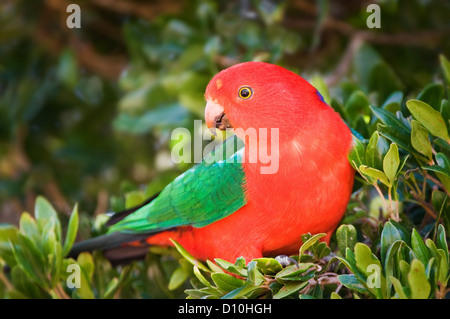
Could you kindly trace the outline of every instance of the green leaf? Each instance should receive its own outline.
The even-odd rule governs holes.
[[[237,258],[234,265],[239,268],[245,268],[246,266],[246,262],[245,258],[243,258],[242,256]]]
[[[447,287],[447,283],[449,279],[449,264],[446,258],[446,252],[441,249],[438,249],[439,263],[438,275],[437,277],[439,281],[440,282]]]
[[[437,248],[441,249],[445,252],[446,256],[447,262],[449,262],[449,251],[446,239],[446,235],[444,226],[441,224],[439,224],[436,239],[436,244]]]
[[[0,268],[1,266],[1,258],[12,268],[16,263],[12,250],[12,245],[17,245],[17,235],[19,234],[19,230],[15,227],[11,225],[4,224],[0,224]]]
[[[7,224],[0,224],[0,243],[6,243],[10,242],[15,243],[17,240],[17,236],[19,232],[17,228],[15,226]],[[21,217],[25,214],[24,212]]]
[[[261,289],[258,287],[256,287],[248,283],[246,283],[246,284],[242,286],[231,291],[222,297],[221,299],[236,299],[247,295],[255,291],[256,290]]]
[[[365,283],[366,281],[367,276],[357,267],[357,263],[355,257],[355,253],[347,247],[346,251],[345,258],[342,258],[337,256],[334,258],[336,258],[340,261],[357,277],[358,281],[363,282]]]
[[[119,287],[119,279],[115,277],[109,282],[104,293],[102,297],[102,299],[109,299],[113,298],[114,294],[115,294]]]
[[[318,244],[313,247],[313,254],[317,259],[321,259],[327,256],[331,253],[331,249],[329,248],[325,242],[316,243]]]
[[[38,228],[38,226],[35,220],[29,213],[25,212],[23,212],[20,218],[19,225],[20,232],[24,235],[31,239],[39,245],[40,241],[40,232]]]
[[[380,271],[376,276],[379,276],[380,286],[373,289],[369,289],[379,298],[381,298],[381,287],[384,280],[381,273],[381,264],[377,257],[373,254],[370,248],[366,245],[362,243],[357,243],[355,246],[355,259],[357,268],[367,277],[373,275],[373,270],[379,269]]]
[[[441,113],[443,117],[447,124],[448,122],[449,124],[450,116],[450,103],[448,100],[444,99],[441,102],[440,113]]]
[[[361,165],[365,164],[365,149],[364,145],[356,136],[352,135],[353,140],[352,142],[353,146],[348,156],[349,161],[353,167],[353,168],[358,169]]]
[[[389,220],[389,223],[393,225],[399,233],[401,237],[401,241],[402,239],[406,244],[410,244],[411,234],[411,232],[403,225],[393,220]]]
[[[77,263],[82,269],[84,273],[85,273],[88,280],[91,281],[94,273],[94,262],[93,258],[91,254],[87,252],[83,252],[78,255],[77,259]]]
[[[241,287],[245,284],[245,281],[234,277],[230,275],[221,273],[212,273],[211,276],[212,279],[218,288],[228,292]]]
[[[202,275],[197,265],[195,265],[194,264],[193,269],[194,274],[197,278],[203,285],[207,287],[211,287],[211,285],[207,279]]]
[[[448,84],[450,84],[450,63],[444,55],[445,54],[440,54],[439,57],[441,65],[442,70],[445,78]]]
[[[411,124],[412,129],[411,136],[411,143],[414,149],[425,156],[430,160],[432,159],[432,147],[429,139],[429,135],[427,130],[417,121],[412,119]]]
[[[169,281],[168,288],[168,289],[172,291],[180,287],[189,277],[189,272],[183,267],[178,267],[172,274]]]
[[[398,252],[405,243],[401,240],[397,240],[390,245],[386,253],[386,256],[384,260],[384,267],[386,282],[386,287],[384,295],[387,298],[389,298],[391,294],[391,285],[392,283],[390,279],[395,273],[396,269],[397,269],[396,256],[398,256]]]
[[[402,240],[401,236],[399,232],[393,225],[390,221],[389,221],[385,223],[383,230],[381,234],[381,248],[380,250],[381,258],[384,262],[385,260],[387,251],[392,244],[397,241]]]
[[[312,263],[301,263],[297,266],[298,265],[291,265],[285,268],[276,275],[275,277],[279,282],[290,281],[295,281],[302,280],[302,281],[310,279],[311,277],[314,273],[314,271],[308,271],[315,265]]]
[[[63,247],[63,251],[62,252],[63,256],[65,256],[69,253],[72,246],[75,241],[78,229],[78,205],[76,204],[69,219],[67,232]]]
[[[370,167],[380,170],[384,169],[383,168],[383,159],[388,151],[389,149],[389,145],[385,138],[381,136],[377,130],[372,135],[367,146],[365,154],[365,164]]]
[[[342,299],[342,297],[338,294],[336,292],[332,292],[330,296],[330,299]]]
[[[440,113],[432,108],[431,106],[424,102],[419,100],[410,100],[406,102],[406,104],[409,110],[414,117],[433,135],[442,138],[448,142],[450,139],[445,121]]]
[[[15,289],[12,291],[8,291],[8,297],[12,299],[13,298],[26,299],[24,298],[38,299],[49,298],[49,294],[36,284],[32,279],[27,273],[23,271],[23,268],[18,265],[16,265],[11,268],[10,275],[12,285]]]
[[[440,152],[435,155],[438,166],[444,169],[448,173],[445,175],[450,176],[450,161],[447,156],[443,153],[440,153]]]
[[[411,264],[410,271],[408,275],[408,281],[411,292],[411,299],[426,299],[430,296],[431,286],[427,278],[424,265],[418,259],[414,259]]]
[[[251,261],[247,266],[248,278],[248,282],[254,286],[258,286],[262,284],[265,280],[264,276],[260,273],[257,267],[257,262],[255,261]]]
[[[139,205],[143,203],[146,199],[146,198],[143,192],[141,191],[130,191],[132,192],[128,192],[125,196],[125,208],[127,209],[138,206]]]
[[[388,153],[386,155],[383,160],[383,170],[391,185],[393,184],[396,178],[398,169],[400,164],[400,161],[398,149],[397,145],[393,142],[390,146]]]
[[[436,174],[440,174],[444,176],[445,177],[450,177],[450,172],[448,170],[437,165],[432,165],[434,166],[423,166],[422,168],[426,170],[435,172]]]
[[[410,128],[406,126],[403,122],[392,113],[388,111],[378,107],[370,106],[370,108],[375,115],[376,116],[381,120],[381,122],[387,126],[391,126],[395,128],[399,131],[404,133],[405,134],[409,135]],[[399,112],[397,112],[397,116],[399,116],[402,114]]]
[[[304,253],[306,251],[317,242],[319,241],[319,239],[324,237],[327,235],[324,233],[319,233],[321,234],[317,234],[311,237],[303,243],[299,250],[299,256],[301,257]]]
[[[329,104],[331,103],[331,99],[328,88],[325,82],[322,77],[318,75],[314,75],[311,79],[310,83],[316,88],[324,99],[325,103]]]
[[[432,256],[436,261],[437,265],[436,270],[436,278],[442,283],[443,283],[447,280],[448,270],[448,264],[445,253],[442,249],[438,249],[434,242],[432,240],[428,238],[425,242],[426,246],[428,247],[429,251]]]
[[[444,87],[439,83],[430,83],[421,91],[417,97],[417,100],[419,100],[426,103],[431,106],[436,110],[439,111],[440,104],[442,99],[444,95]]]
[[[348,115],[354,120],[349,123],[353,128],[355,126],[356,120],[358,117],[358,115],[368,113],[369,109],[369,102],[365,94],[361,91],[357,90],[356,92],[355,90],[347,100],[344,106]]]
[[[391,186],[391,185],[385,173],[379,170],[369,167],[368,167],[365,165],[361,165],[359,168],[360,172],[368,176],[380,181],[387,186]]]
[[[337,243],[340,251],[342,255],[344,255],[347,248],[348,248],[353,251],[355,245],[357,241],[357,232],[354,226],[350,224],[348,225],[342,225],[337,229],[336,233]]]
[[[407,295],[405,293],[401,283],[398,279],[392,276],[391,275],[389,279],[390,279],[399,298],[400,299],[408,299]]]
[[[367,289],[360,281],[355,275],[351,274],[347,275],[338,275],[337,277],[339,281],[340,282],[346,287],[353,291],[355,291],[362,294],[368,294],[370,293]]]
[[[415,228],[414,230],[413,228],[411,239],[411,245],[414,252],[423,265],[427,264],[430,258],[428,250],[420,235]]]
[[[413,152],[413,149],[411,143],[411,139],[410,132],[395,126],[378,124],[377,127],[377,131],[383,136],[391,141],[395,143],[401,148],[409,152]]]
[[[182,256],[193,265],[206,272],[210,272],[210,270],[206,266],[196,259],[179,244],[179,243],[172,239],[170,239],[172,243],[173,243],[175,247]]]
[[[305,288],[308,284],[307,280],[306,282],[294,282],[288,283],[281,288],[273,297],[273,299],[280,299],[285,298],[299,292],[301,290]]]
[[[224,273],[224,270],[218,266],[213,262],[209,260],[206,260],[207,265],[212,271],[213,272],[219,272]]]
[[[388,97],[384,102],[382,106],[382,108],[389,111],[388,109],[390,104],[397,104],[399,107],[403,100],[403,96],[404,96],[402,91],[396,91],[392,93],[388,96]],[[391,113],[396,113],[394,112],[393,112]]]
[[[214,260],[218,266],[234,274],[241,276],[247,276],[247,271],[244,267],[238,266],[234,264],[219,258],[215,258]]]
[[[259,271],[266,275],[274,275],[276,274],[284,268],[282,266],[276,259],[272,258],[266,258],[262,257],[264,258],[259,258],[252,260],[257,262],[257,266],[259,270]]]
[[[55,232],[57,241],[60,242],[61,240],[61,226],[56,212],[51,204],[43,196],[37,196],[35,204],[35,214],[36,220],[42,232],[45,233],[53,228]]]
[[[450,190],[450,161],[447,156],[443,153],[437,153],[435,156],[437,164],[437,165],[421,167],[424,169],[428,170],[433,171],[442,183],[447,190]]]
[[[21,234],[18,234],[17,241],[17,246],[12,245],[13,254],[17,262],[17,263],[28,276],[39,285],[44,288],[48,287],[48,280],[45,275],[45,270],[43,269],[45,264],[44,258],[39,250],[33,242],[27,237]]]

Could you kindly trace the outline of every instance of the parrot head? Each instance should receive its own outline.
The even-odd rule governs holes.
[[[223,130],[230,128],[247,130],[249,128],[279,128],[281,133],[285,135],[290,132],[297,133],[301,126],[311,123],[310,118],[316,116],[319,108],[329,108],[323,101],[315,88],[300,76],[279,66],[262,62],[244,62],[225,69],[213,77],[206,88],[205,97],[207,104],[205,110],[205,120],[208,127]]]

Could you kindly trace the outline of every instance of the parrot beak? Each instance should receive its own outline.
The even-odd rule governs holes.
[[[208,127],[209,128],[213,130],[213,129],[217,128],[221,130],[225,130],[227,128],[232,128],[232,126],[229,121],[226,114],[225,115],[224,109],[221,105],[211,101],[207,101],[206,107],[205,110],[205,120]]]

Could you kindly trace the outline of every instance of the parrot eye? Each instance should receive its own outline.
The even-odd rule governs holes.
[[[251,98],[253,94],[253,90],[249,87],[248,86],[244,86],[239,89],[238,94],[239,98],[246,100]]]

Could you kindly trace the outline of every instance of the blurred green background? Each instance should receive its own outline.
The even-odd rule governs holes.
[[[22,211],[32,212],[36,196],[41,194],[48,198],[59,212],[70,214],[75,201],[79,203],[80,210],[89,215],[119,210],[136,203],[160,189],[187,167],[172,164],[170,157],[170,134],[175,127],[193,128],[193,119],[203,119],[204,90],[210,78],[222,69],[242,61],[256,60],[276,63],[302,75],[319,87],[328,87],[330,95],[325,98],[335,106],[344,103],[354,91],[361,90],[372,104],[379,106],[392,91],[401,90],[405,96],[413,96],[436,78],[442,78],[438,56],[442,53],[449,57],[450,2],[446,0],[351,1],[301,0],[286,1],[264,0],[200,1],[76,0],[5,0],[0,3],[0,222],[18,223]],[[66,25],[67,5],[77,3],[81,9],[81,29],[69,29]],[[366,10],[370,3],[379,3],[381,10],[381,29],[369,29],[365,23],[370,14]],[[363,122],[356,120],[352,125],[366,138],[370,138]]]

